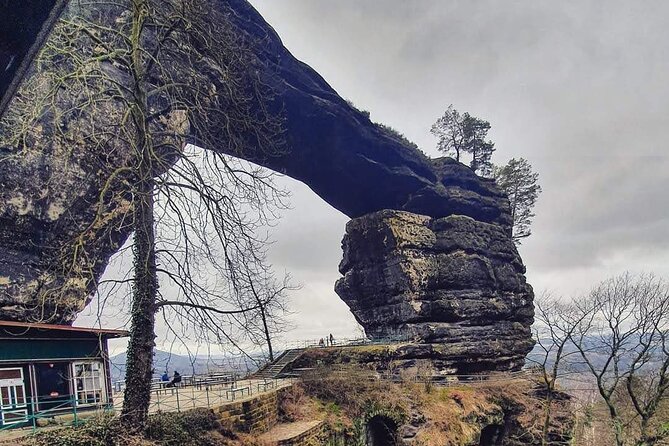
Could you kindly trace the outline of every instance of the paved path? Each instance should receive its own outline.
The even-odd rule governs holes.
[[[168,412],[182,411],[197,408],[208,407],[212,408],[224,405],[231,402],[243,401],[254,398],[260,394],[271,392],[291,384],[290,380],[283,379],[279,380],[272,380],[274,386],[264,386],[264,380],[249,379],[236,382],[235,389],[228,384],[217,384],[199,388],[192,386],[162,389],[152,391],[149,413],[154,413],[159,411]],[[123,403],[123,392],[118,392],[113,395],[115,411],[120,411]]]

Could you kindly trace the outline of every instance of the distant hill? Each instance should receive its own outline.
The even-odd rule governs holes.
[[[175,370],[184,375],[203,374],[222,371],[229,371],[243,373],[249,373],[255,371],[257,367],[256,363],[247,357],[237,356],[210,356],[200,355],[193,357],[185,356],[159,350],[154,350],[154,373],[155,377],[160,377],[166,370],[171,377]],[[123,380],[125,375],[127,359],[126,352],[110,357],[111,369],[112,382]]]
[[[568,366],[571,372],[585,372],[589,373],[589,369],[573,344],[567,343],[564,349],[563,366]],[[588,355],[593,364],[596,369],[603,368],[608,358],[607,352],[601,353],[595,353],[602,342],[600,338],[592,336],[584,338],[584,344],[589,351]],[[537,343],[533,349],[526,357],[526,367],[531,367],[544,361],[545,353]],[[622,354],[619,358],[618,367],[623,370],[627,369],[631,366],[631,362],[634,355],[632,351],[627,354]],[[659,361],[663,361],[664,356],[660,349],[649,352],[652,360],[647,366],[659,366]],[[550,356],[547,362],[547,367],[552,367],[553,363],[554,357]],[[543,339],[542,342],[548,348],[551,344],[550,339]],[[636,345],[639,341],[631,342],[631,345]]]

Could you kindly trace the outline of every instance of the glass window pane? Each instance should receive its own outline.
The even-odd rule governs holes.
[[[2,406],[6,406],[10,405],[10,398],[9,387],[0,387],[0,398]]]
[[[5,379],[21,379],[21,370],[19,369],[0,369],[0,380]]]
[[[16,404],[19,405],[24,405],[25,403],[25,399],[24,390],[22,386],[17,386],[15,387],[16,397]]]
[[[95,404],[102,401],[103,391],[103,366],[101,362],[89,362],[85,363],[77,363],[76,366],[80,368],[81,372],[75,376],[75,384],[77,391],[77,398],[78,404]]]
[[[21,411],[17,411],[9,412],[7,411],[3,413],[5,424],[7,424],[21,422],[25,421],[25,420],[27,416],[27,412],[25,410]]]

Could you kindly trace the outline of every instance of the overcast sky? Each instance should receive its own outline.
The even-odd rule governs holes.
[[[492,122],[491,138],[496,144],[495,162],[502,164],[512,157],[526,157],[539,173],[542,190],[531,237],[519,248],[536,293],[546,290],[565,295],[584,292],[601,279],[626,270],[655,272],[669,278],[669,156],[665,145],[669,135],[669,29],[666,25],[669,3],[660,1],[523,1],[365,0],[250,0],[281,36],[286,47],[299,59],[313,67],[344,97],[370,112],[373,120],[391,125],[413,140],[430,156],[438,156],[429,128],[450,104]],[[292,209],[285,212],[272,236],[276,241],[269,251],[275,268],[289,271],[304,287],[292,295],[295,328],[287,337],[291,339],[318,338],[331,332],[338,337],[356,335],[356,322],[333,290],[341,257],[340,245],[347,217],[333,209],[303,185],[287,178],[280,181],[292,192]]]

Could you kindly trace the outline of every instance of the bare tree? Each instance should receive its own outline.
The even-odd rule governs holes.
[[[94,208],[96,219],[67,246],[49,255],[60,256],[58,274],[76,275],[73,285],[87,290],[95,279],[95,264],[86,253],[101,241],[134,231],[131,328],[122,418],[131,426],[142,427],[149,409],[156,313],[161,312],[168,323],[178,320],[177,331],[243,349],[233,331],[245,329],[239,315],[260,311],[266,316],[276,299],[261,299],[239,308],[240,265],[262,265],[264,239],[257,236],[256,229],[274,217],[270,205],[280,204],[284,194],[273,185],[271,175],[221,154],[240,152],[249,146],[269,156],[282,149],[279,118],[264,105],[272,92],[255,76],[247,44],[212,0],[81,0],[73,2],[41,54],[37,71],[22,88],[4,126],[13,132],[3,136],[5,145],[16,147],[16,156],[25,156],[35,150],[51,150],[66,160],[68,168],[77,169],[102,191]],[[77,294],[66,287],[41,287],[40,292],[46,308],[58,308],[58,302]],[[169,282],[178,291],[163,296],[160,286]],[[188,143],[208,149],[203,152]]]
[[[242,280],[243,284],[239,288],[240,307],[255,308],[254,312],[247,312],[243,315],[246,328],[245,333],[253,344],[262,348],[267,348],[267,359],[273,362],[275,349],[273,343],[276,335],[286,331],[289,326],[285,316],[289,313],[286,300],[288,291],[299,289],[299,287],[291,284],[290,275],[286,274],[281,281],[277,280],[271,272],[266,270],[259,271],[246,268],[241,271],[244,276]]]
[[[636,276],[626,273],[603,282],[592,291],[589,299],[579,304],[581,323],[571,336],[573,342],[596,383],[596,387],[607,408],[614,431],[616,444],[620,446],[631,444],[642,446],[655,445],[669,436],[669,431],[660,420],[655,419],[658,408],[669,387],[669,289],[665,282],[651,275]],[[625,416],[620,397],[621,393],[626,395],[632,403],[632,416]]]
[[[539,368],[541,375],[541,383],[545,391],[544,412],[542,427],[542,445],[550,444],[549,434],[552,418],[553,403],[558,390],[558,382],[573,372],[570,368],[570,362],[578,352],[571,347],[571,338],[585,316],[577,311],[572,302],[554,297],[547,293],[544,293],[535,300],[535,317],[534,336],[539,353],[528,356],[528,361],[535,364]]]

